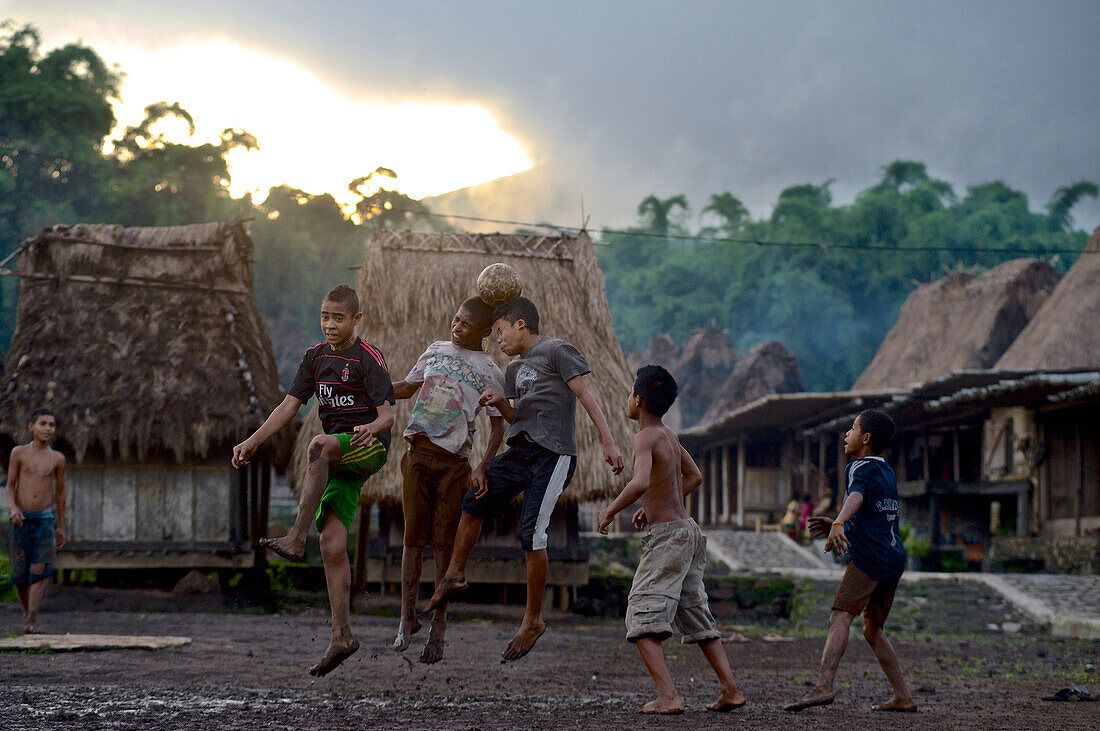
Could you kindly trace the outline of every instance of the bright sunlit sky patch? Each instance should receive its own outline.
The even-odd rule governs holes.
[[[251,152],[238,148],[229,154],[233,196],[251,192],[256,200],[264,199],[269,187],[285,183],[312,193],[330,192],[344,204],[358,199],[347,189],[348,183],[382,165],[399,173],[398,189],[414,198],[436,195],[518,173],[531,168],[531,160],[520,142],[500,127],[490,111],[476,103],[401,101],[351,97],[337,91],[289,59],[269,56],[225,40],[210,40],[151,50],[95,46],[106,60],[118,63],[126,74],[116,114],[121,126],[136,124],[144,118],[144,106],[159,101],[178,102],[195,118],[196,134],[188,140],[186,123],[165,123],[155,128],[170,140],[189,143],[214,142],[226,126],[247,130],[259,140],[260,150]]]

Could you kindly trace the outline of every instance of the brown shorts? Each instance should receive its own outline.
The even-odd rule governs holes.
[[[471,470],[469,461],[434,444],[425,435],[415,435],[401,461],[401,470],[403,479],[402,500],[405,526],[403,542],[405,546],[420,547],[427,545],[438,551],[452,550],[456,530],[461,512],[461,502],[471,483]]]
[[[885,623],[890,611],[900,576],[888,582],[878,582],[850,563],[847,568],[839,586],[831,609],[843,611],[856,615],[863,613],[867,619],[881,625]]]

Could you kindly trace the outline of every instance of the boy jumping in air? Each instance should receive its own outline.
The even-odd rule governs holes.
[[[847,492],[840,512],[835,521],[823,516],[809,518],[808,526],[813,537],[829,536],[824,551],[850,552],[851,559],[834,598],[817,686],[807,696],[783,708],[790,713],[812,707],[830,704],[835,700],[833,684],[840,661],[847,647],[850,626],[857,614],[864,613],[863,632],[893,690],[893,697],[873,710],[911,712],[916,711],[916,705],[906,686],[897,656],[883,630],[907,557],[899,532],[899,499],[894,471],[881,456],[894,434],[894,423],[885,412],[871,408],[860,413],[845,437],[845,454],[854,459],[846,465]]]
[[[681,714],[685,708],[672,680],[661,643],[673,634],[673,621],[685,644],[697,644],[717,676],[722,689],[716,701],[707,707],[710,711],[727,712],[743,706],[746,700],[735,681],[709,606],[702,578],[706,563],[706,538],[684,507],[685,496],[702,483],[702,474],[673,431],[663,424],[662,418],[677,397],[677,383],[664,367],[649,365],[638,370],[637,379],[627,402],[629,418],[638,421],[641,428],[634,438],[633,476],[615,500],[598,515],[597,530],[604,535],[616,515],[639,499],[643,505],[632,518],[637,530],[647,530],[642,540],[642,555],[629,594],[626,622],[628,642],[634,642],[655,683],[658,697],[642,706],[641,714]]]
[[[485,408],[491,424],[488,446],[471,479],[470,457],[476,413],[481,410],[480,395],[487,390],[503,392],[503,374],[481,344],[491,333],[493,309],[476,296],[463,301],[452,319],[450,340],[433,342],[402,381],[393,383],[396,398],[416,397],[411,421],[403,436],[410,443],[400,465],[403,479],[402,504],[405,524],[402,557],[401,619],[393,648],[403,653],[422,624],[415,613],[425,545],[431,545],[438,586],[449,564],[463,497],[471,485],[484,486],[487,463],[497,453],[504,436],[504,421],[495,407]],[[428,638],[419,661],[433,664],[443,658],[447,608],[444,600],[434,610]]]
[[[11,452],[6,490],[12,526],[10,540],[11,582],[15,586],[23,611],[24,633],[38,633],[37,618],[48,578],[53,575],[57,549],[65,546],[64,456],[49,446],[56,432],[56,419],[49,410],[39,409],[32,413],[29,428],[32,438],[28,444],[17,446]]]
[[[359,648],[349,625],[350,585],[351,577],[347,551],[347,536],[359,503],[362,486],[366,478],[378,471],[387,460],[394,399],[392,384],[382,353],[353,332],[362,318],[357,295],[350,287],[341,284],[326,294],[321,306],[321,326],[326,340],[306,350],[290,392],[251,436],[233,449],[232,462],[235,468],[247,464],[259,446],[293,420],[300,406],[316,393],[319,416],[325,433],[312,439],[308,453],[308,467],[295,522],[286,537],[261,539],[259,544],[292,561],[302,559],[310,523],[317,524],[331,610],[332,638],[320,661],[309,669],[310,674],[323,677]]]
[[[554,507],[572,477],[576,465],[575,412],[578,399],[601,435],[604,457],[616,475],[623,470],[623,462],[604,417],[583,379],[590,371],[584,357],[571,343],[539,335],[539,314],[533,302],[521,296],[500,305],[494,313],[498,343],[505,355],[518,356],[507,366],[503,393],[488,390],[481,395],[480,404],[497,409],[511,425],[506,438],[511,449],[493,459],[486,470],[486,481],[478,483],[465,495],[450,566],[429,603],[428,610],[436,609],[450,594],[466,588],[465,568],[485,518],[501,516],[515,497],[523,492],[519,534],[526,561],[527,600],[525,614],[518,630],[501,655],[507,661],[526,656],[546,629],[541,613],[548,569],[547,530]]]

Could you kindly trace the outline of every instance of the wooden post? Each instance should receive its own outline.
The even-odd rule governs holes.
[[[908,459],[908,447],[907,449],[908,439],[904,433],[899,436],[899,450],[900,456],[897,474],[900,482],[904,482],[908,481],[908,471],[907,467]]]
[[[720,477],[719,472],[719,456],[721,447],[717,447],[710,452],[710,473],[708,479],[710,490],[710,509],[709,514],[710,522],[715,524],[718,523],[718,513],[719,509],[718,505]]]
[[[803,478],[802,480],[803,492],[812,494],[816,493],[812,486],[810,462],[810,446],[809,437],[803,437],[802,462],[802,472]]]
[[[930,445],[930,441],[926,431],[922,433],[922,472],[923,470],[922,478],[927,482],[931,482],[930,471],[930,459],[929,455]]]
[[[961,479],[961,463],[959,451],[960,446],[959,431],[957,426],[952,428],[953,458],[953,480],[958,484]],[[1020,522],[1018,518],[1018,523]]]
[[[737,443],[737,523],[738,527],[744,527],[744,494],[745,472],[745,445],[743,439],[739,439]]]
[[[821,435],[818,441],[818,474],[823,478],[827,475],[826,460],[826,435]],[[821,483],[824,490],[828,490],[828,483],[822,479]],[[834,506],[839,513],[839,503],[842,501],[838,498]]]
[[[721,487],[722,503],[721,522],[729,524],[730,520],[730,509],[731,505],[730,486],[730,446],[724,445],[720,448],[721,464]]]
[[[1082,534],[1082,509],[1084,501],[1084,481],[1085,471],[1081,432],[1081,418],[1079,414],[1074,420],[1075,428],[1076,450],[1078,466],[1078,483],[1075,495],[1075,536],[1080,537]]]
[[[706,514],[707,492],[710,475],[709,452],[705,450],[702,454],[700,461],[700,468],[702,475],[702,482],[696,490],[698,496],[698,500],[697,504],[698,512],[697,522],[701,525],[705,525],[706,521]]]

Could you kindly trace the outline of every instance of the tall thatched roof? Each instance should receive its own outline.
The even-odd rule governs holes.
[[[737,356],[733,343],[728,333],[712,325],[695,331],[684,342],[680,356],[673,372],[680,387],[678,402],[681,410],[683,427],[688,427],[701,422],[715,395],[730,376]]]
[[[669,334],[659,334],[653,338],[645,348],[633,351],[627,356],[628,365],[632,374],[642,367],[648,365],[658,365],[663,367],[671,373],[676,374],[676,365],[679,358],[679,349]],[[679,397],[664,416],[663,421],[667,426],[675,431],[679,431],[683,426],[683,419],[681,409],[681,401]]]
[[[753,346],[737,359],[732,372],[718,391],[713,394],[711,403],[702,420],[703,424],[711,423],[746,404],[773,394],[802,392],[803,388],[800,370],[795,356],[778,341],[766,341]]]
[[[174,459],[179,462],[206,458],[246,437],[282,398],[270,340],[259,315],[251,289],[250,255],[253,246],[239,221],[158,228],[124,228],[120,226],[81,224],[48,228],[24,244],[16,268],[22,282],[16,324],[0,392],[0,434],[11,440],[25,440],[29,414],[40,405],[53,409],[60,421],[59,437],[71,446],[79,462],[87,455],[113,461]],[[276,439],[276,464],[289,456],[290,434]]]
[[[996,364],[997,369],[1036,369],[1090,367],[1100,366],[1100,226],[1094,232],[1077,262],[1072,266],[1024,329]]]
[[[358,275],[357,288],[365,315],[358,333],[383,351],[395,381],[403,378],[429,343],[449,337],[449,324],[458,304],[475,293],[476,277],[485,266],[498,261],[514,266],[524,281],[523,293],[539,306],[542,334],[569,340],[585,355],[593,372],[585,380],[604,413],[620,451],[629,454],[634,431],[625,413],[625,399],[634,381],[613,330],[602,276],[589,235],[555,236],[384,231],[373,236]],[[577,430],[579,461],[565,499],[581,502],[616,494],[626,480],[613,476],[603,459],[598,433],[578,405]],[[412,399],[397,402],[391,459],[382,471],[365,482],[363,497],[366,502],[400,502],[400,436],[410,419]],[[308,442],[321,428],[314,408],[298,436],[292,464],[292,483],[296,491],[304,478]],[[480,416],[471,459],[480,459],[488,433],[487,422]],[[503,369],[507,361],[493,340],[488,349]]]
[[[977,277],[964,273],[955,273],[941,280],[919,286],[903,304],[897,322],[887,335],[872,361],[853,385],[853,390],[879,389],[926,381],[954,371],[991,368],[1008,348],[1050,295],[1058,281],[1058,274],[1045,262],[1019,258],[997,266]]]

